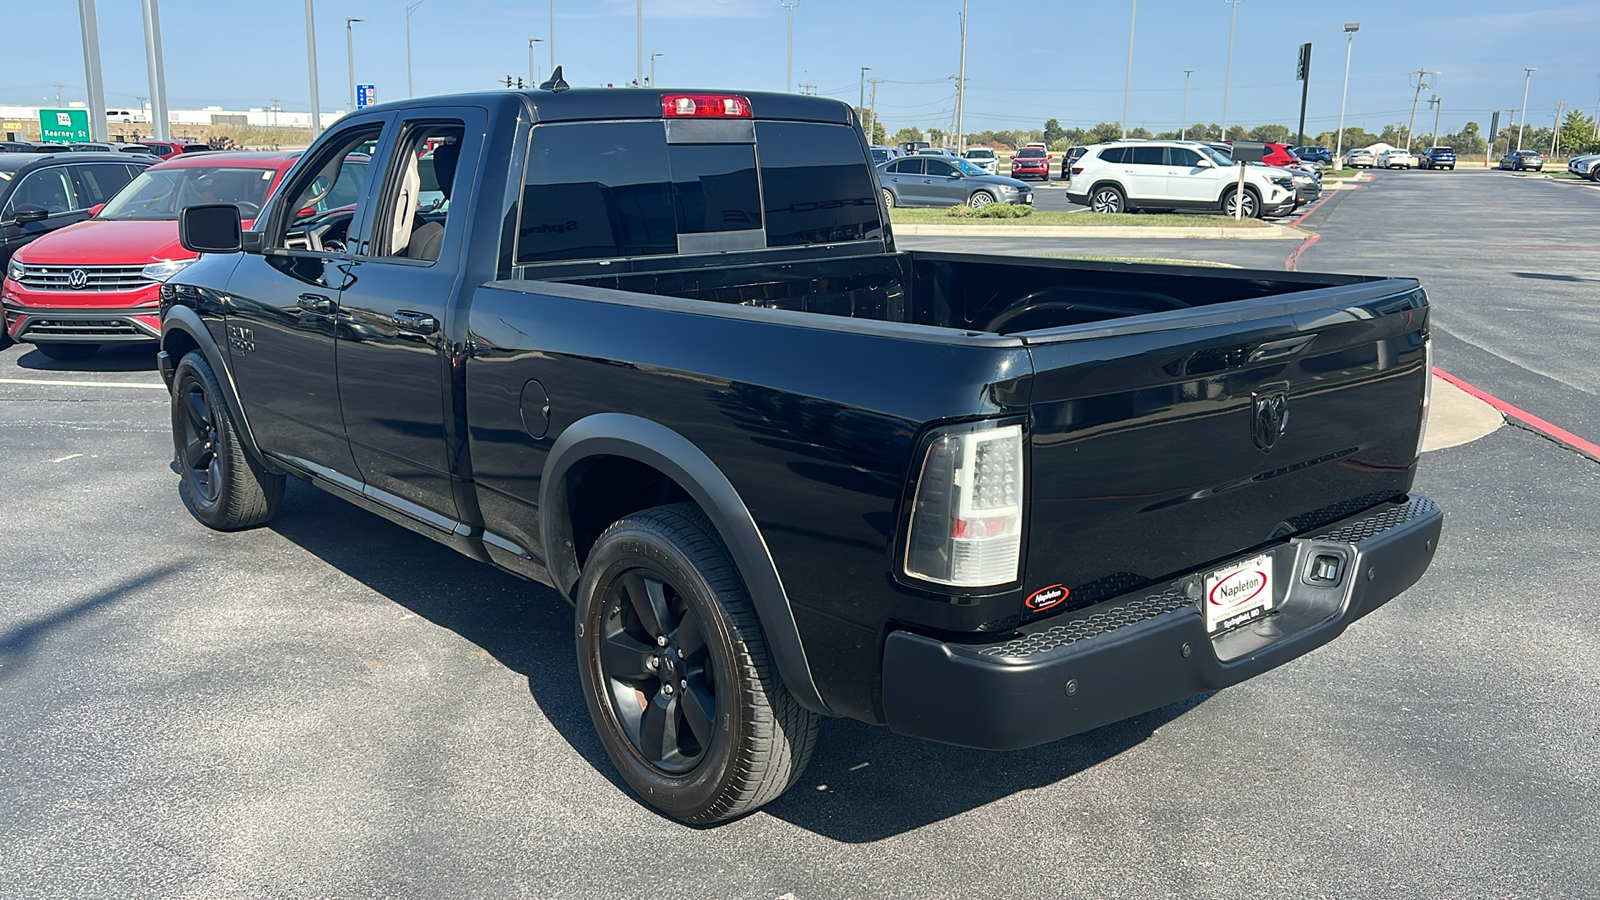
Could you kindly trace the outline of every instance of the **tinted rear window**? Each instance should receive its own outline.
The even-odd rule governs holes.
[[[677,248],[675,220],[664,128],[661,121],[545,124],[533,129],[523,194],[516,263],[676,253]]]
[[[845,125],[769,121],[756,123],[768,247],[861,240],[881,236],[878,198],[857,130]]]
[[[1099,158],[1106,163],[1119,164],[1126,162],[1128,152],[1130,148],[1119,148],[1109,148],[1102,150],[1099,154]]]
[[[747,144],[671,145],[669,155],[673,184],[677,229],[679,233],[698,233],[757,229],[761,227],[760,199],[754,148]]]

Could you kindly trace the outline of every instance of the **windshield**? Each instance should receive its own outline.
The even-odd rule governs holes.
[[[988,175],[987,171],[980,166],[963,159],[954,159],[950,161],[958,167],[963,174],[968,175]]]
[[[995,154],[992,149],[976,149],[966,151],[967,158],[976,159],[985,159],[994,158]]]
[[[232,203],[238,207],[242,217],[251,218],[260,211],[276,173],[276,169],[186,166],[144,171],[108,202],[97,218],[117,220],[176,220],[181,209],[191,205],[211,203]]]
[[[1231,166],[1234,164],[1231,156],[1208,146],[1201,145],[1194,148],[1209,158],[1215,163],[1220,166]]]

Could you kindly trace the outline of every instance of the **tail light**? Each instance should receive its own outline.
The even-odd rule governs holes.
[[[1072,166],[1071,169],[1071,173],[1075,175],[1080,174],[1083,170],[1083,168],[1079,166]]]
[[[668,94],[662,96],[662,108],[664,117],[692,117],[751,118],[750,104],[745,97],[737,95],[709,94]]]
[[[940,584],[968,588],[998,586],[1019,580],[1023,514],[1024,476],[1021,425],[1015,424],[1000,426],[991,423],[971,423],[938,430],[928,443],[915,488],[903,571],[911,577]]]
[[[1421,408],[1421,425],[1417,442],[1416,455],[1420,457],[1427,433],[1430,412],[1433,381],[1433,349],[1430,336],[1425,336],[1423,340],[1424,345],[1425,371],[1425,385]]]

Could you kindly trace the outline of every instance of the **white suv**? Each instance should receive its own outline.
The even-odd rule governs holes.
[[[1070,202],[1089,206],[1093,211],[1118,213],[1135,209],[1156,210],[1186,209],[1219,211],[1234,215],[1240,171],[1228,156],[1198,142],[1186,141],[1111,142],[1092,147],[1072,165],[1067,195]],[[1243,216],[1281,215],[1295,208],[1296,194],[1291,174],[1270,166],[1244,166]]]

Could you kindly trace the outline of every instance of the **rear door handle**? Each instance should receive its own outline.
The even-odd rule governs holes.
[[[303,293],[297,297],[297,305],[299,309],[324,314],[332,313],[333,303],[331,298],[327,296],[313,293]]]
[[[392,318],[395,325],[402,330],[420,334],[431,334],[438,330],[437,320],[432,316],[427,314],[401,310],[395,313]]]

